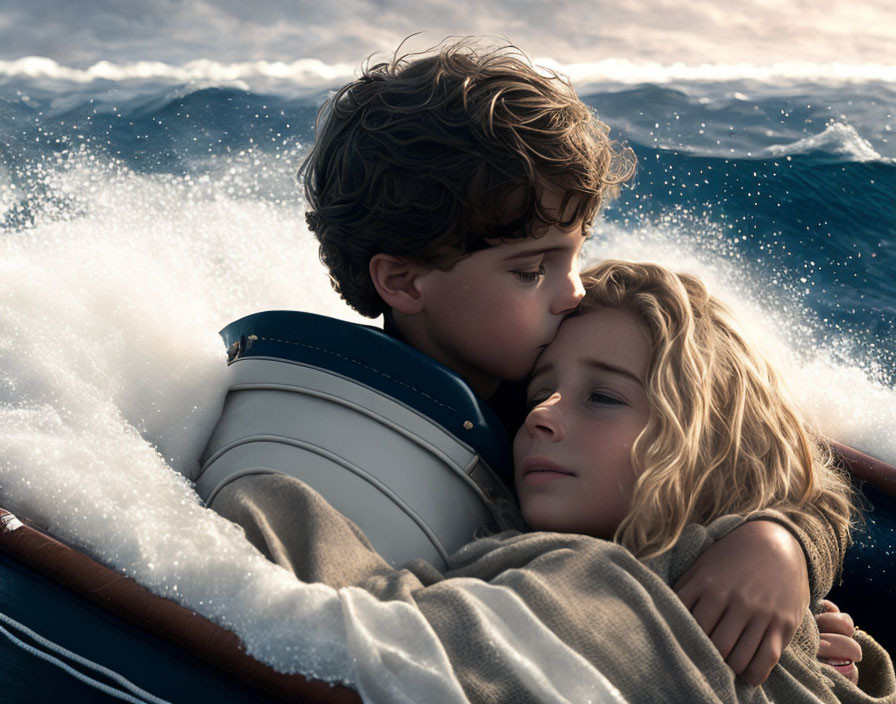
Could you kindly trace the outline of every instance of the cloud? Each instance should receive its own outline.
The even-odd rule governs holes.
[[[405,36],[422,30],[419,46],[434,44],[447,35],[486,34],[507,36],[531,55],[551,57],[563,63],[597,61],[609,58],[688,64],[799,61],[893,64],[892,37],[896,35],[896,13],[890,0],[864,0],[847,4],[831,0],[755,0],[682,3],[669,0],[557,0],[551,4],[538,0],[496,0],[485,10],[474,0],[335,0],[330,2],[262,0],[247,4],[242,0],[142,0],[138,3],[123,3],[112,0],[34,0],[24,3],[0,0],[0,59],[10,60],[30,55],[46,56],[63,64],[83,68],[99,60],[122,61],[155,60],[178,64],[199,58],[221,61],[320,59],[327,62],[358,62],[373,51],[391,52]]]

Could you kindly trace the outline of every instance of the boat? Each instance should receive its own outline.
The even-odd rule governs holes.
[[[520,519],[504,482],[509,476],[507,437],[497,418],[454,373],[379,330],[304,313],[274,311],[245,317],[221,331],[228,349],[230,377],[224,411],[207,445],[196,480],[197,491],[209,502],[226,482],[246,472],[285,472],[306,480],[360,524],[376,547],[395,564],[419,555],[439,564],[450,552],[482,532],[516,525]],[[168,599],[159,596],[18,516],[0,508],[0,689],[6,702],[50,701],[63,698],[81,702],[262,702],[291,701],[341,704],[361,701],[353,689],[294,674],[282,674],[246,654],[235,634]],[[896,467],[836,441],[831,445],[863,498],[864,519],[847,554],[841,580],[829,597],[891,652],[896,652],[896,617],[889,606],[896,595]],[[396,469],[419,466],[423,486],[438,485],[438,501],[464,507],[445,521],[432,493],[415,489]],[[347,423],[352,426],[352,451],[344,450]],[[364,497],[364,510],[346,501],[346,495]],[[296,428],[296,417],[311,424]],[[256,459],[246,464],[243,451]]]

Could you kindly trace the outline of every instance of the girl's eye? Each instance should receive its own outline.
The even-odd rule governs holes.
[[[531,283],[535,283],[545,275],[545,269],[543,265],[540,265],[536,271],[526,271],[516,270],[512,272],[517,278],[524,282]]]
[[[535,396],[530,398],[526,401],[525,408],[527,414],[540,404],[544,402],[548,397],[547,395],[542,394]]]
[[[588,402],[603,405],[624,405],[623,401],[615,397],[603,392],[592,392],[589,396]]]

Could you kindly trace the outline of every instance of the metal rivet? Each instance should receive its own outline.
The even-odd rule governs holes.
[[[472,422],[468,420],[465,420],[463,424],[463,428],[466,430],[470,430],[474,427]]]

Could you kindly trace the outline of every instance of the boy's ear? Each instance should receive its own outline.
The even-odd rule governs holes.
[[[381,298],[391,308],[399,312],[411,315],[419,312],[423,309],[424,301],[422,290],[419,284],[420,277],[431,269],[424,265],[412,262],[402,257],[379,253],[370,258],[369,270],[372,281]]]

